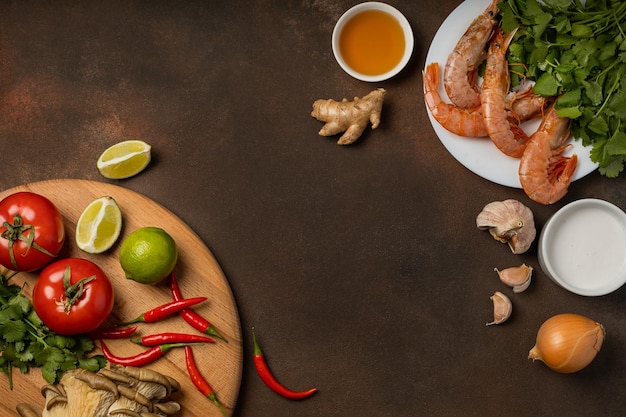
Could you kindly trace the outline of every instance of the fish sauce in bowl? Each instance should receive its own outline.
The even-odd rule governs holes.
[[[403,15],[394,8],[384,3],[372,2],[366,2],[353,7],[340,18],[333,33],[333,51],[340,66],[349,74],[358,79],[365,81],[381,81],[393,77],[405,66],[409,59],[413,48],[413,36],[410,26]]]

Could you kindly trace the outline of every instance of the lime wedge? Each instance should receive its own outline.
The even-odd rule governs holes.
[[[151,159],[151,146],[145,142],[140,140],[128,140],[116,144],[110,147],[103,152],[98,159],[97,164],[97,168],[101,175],[110,179],[122,179],[131,177],[143,171],[149,163]]]
[[[80,249],[88,253],[95,254],[104,252],[111,248],[119,237],[122,226],[122,216],[121,211],[115,200],[109,196],[104,196],[90,202],[79,217],[76,227],[76,235],[75,237],[77,245]]]

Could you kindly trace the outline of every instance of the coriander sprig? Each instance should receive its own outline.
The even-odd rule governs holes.
[[[29,299],[22,294],[22,288],[17,285],[6,282],[16,273],[5,271],[0,273],[0,353],[0,371],[7,374],[9,387],[13,388],[12,374],[13,368],[17,368],[20,372],[25,373],[31,368],[41,368],[42,375],[47,382],[52,383],[58,382],[61,375],[65,371],[79,367],[93,371],[97,371],[106,365],[106,361],[102,355],[86,356],[94,350],[94,343],[87,335],[65,336],[54,333],[47,328],[35,312]]]
[[[508,59],[511,66],[511,83],[513,87],[528,79],[534,81],[533,91],[537,94],[557,98],[555,105],[560,116],[572,119],[571,133],[585,145],[592,146],[591,159],[598,163],[600,173],[608,177],[616,177],[623,171],[626,160],[626,35],[623,28],[626,24],[626,2],[614,0],[587,0],[584,5],[578,0],[544,0],[543,5],[536,0],[504,0],[500,5],[503,30],[507,32],[516,29],[516,34],[508,52]]]

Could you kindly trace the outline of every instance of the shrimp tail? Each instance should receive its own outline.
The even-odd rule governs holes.
[[[487,132],[485,128],[481,107],[469,108],[461,108],[453,104],[444,102],[438,90],[439,84],[439,64],[435,62],[428,65],[423,73],[424,96],[426,104],[435,120],[447,130],[457,135],[467,137],[483,137],[487,136]]]

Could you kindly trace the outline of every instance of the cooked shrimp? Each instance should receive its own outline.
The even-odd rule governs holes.
[[[484,58],[486,46],[491,36],[497,21],[496,18],[499,12],[497,6],[500,0],[493,0],[483,13],[474,19],[456,45],[454,50],[448,57],[444,71],[444,88],[451,102],[460,107],[471,108],[480,106],[480,94],[479,89],[475,81],[477,68]]]
[[[551,104],[552,100],[533,93],[532,85],[523,90],[509,92],[505,99],[505,106],[509,113],[508,113],[510,121],[512,119],[521,122],[532,119],[538,116],[542,116],[547,106]]]
[[[452,104],[444,102],[441,97],[438,90],[439,80],[439,63],[430,63],[423,74],[424,93],[425,101],[433,116],[444,128],[451,132],[461,136],[478,137],[483,137],[487,135],[480,105],[473,108],[462,108]]]
[[[568,187],[573,178],[574,173],[577,167],[577,155],[575,154],[570,157],[563,156],[562,152],[568,147],[565,143],[569,136],[570,119],[558,117],[556,109],[552,106],[544,117],[537,131],[532,135],[520,160],[519,171],[519,179],[526,194],[533,200],[542,204],[551,204],[559,200],[567,193]]]
[[[489,136],[498,149],[508,156],[519,158],[524,151],[528,137],[519,125],[519,121],[509,117],[506,107],[506,97],[509,91],[510,81],[506,51],[515,32],[508,33],[505,39],[499,26],[495,32],[488,51],[485,73],[480,95],[485,126]]]

